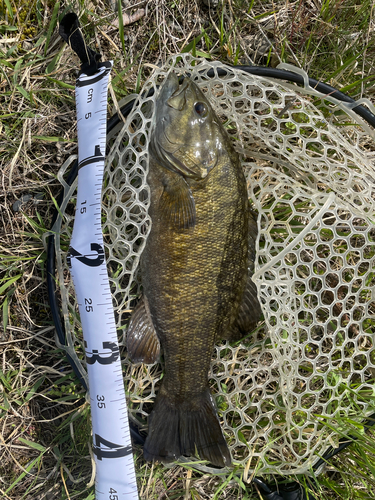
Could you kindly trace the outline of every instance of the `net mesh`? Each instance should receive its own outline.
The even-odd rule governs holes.
[[[162,84],[171,68],[194,79],[209,99],[242,157],[250,201],[258,215],[257,257],[253,279],[257,285],[265,321],[240,344],[221,343],[215,347],[209,377],[212,394],[216,400],[223,430],[234,461],[259,472],[280,473],[305,473],[329,445],[337,442],[339,432],[345,430],[345,419],[362,420],[368,414],[374,393],[375,359],[374,340],[375,286],[375,172],[372,131],[351,109],[307,87],[301,88],[227,68],[227,76],[218,76],[219,64],[200,60],[185,54],[172,57],[149,78],[125,124],[109,137],[109,151],[103,187],[102,212],[104,240],[117,324],[123,343],[129,314],[140,294],[138,264],[151,224],[147,211],[150,193],[146,181],[148,166],[148,145],[158,85]],[[57,268],[67,340],[66,350],[78,361],[83,358],[83,344],[75,295],[66,260],[66,256],[74,219],[75,184],[66,190],[61,216],[57,222]],[[145,429],[163,369],[162,365],[132,365],[124,353],[123,362],[129,399],[129,416]],[[64,171],[67,165],[59,172],[62,184]],[[85,377],[84,362],[80,360],[82,372]],[[155,95],[146,97],[152,87]],[[214,78],[206,75],[213,70]]]

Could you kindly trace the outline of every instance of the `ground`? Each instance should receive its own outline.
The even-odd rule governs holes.
[[[310,76],[342,90],[355,99],[366,98],[375,101],[375,72],[374,5],[370,0],[254,1],[230,0],[208,2],[177,0],[123,2],[124,12],[134,18],[124,17],[120,23],[116,8],[101,0],[91,2],[0,1],[0,103],[1,107],[0,140],[1,185],[0,192],[1,219],[0,240],[0,302],[2,318],[0,336],[0,414],[1,418],[0,495],[7,499],[94,499],[90,439],[90,412],[84,390],[74,375],[61,349],[57,347],[46,285],[46,241],[60,187],[56,177],[61,164],[77,150],[74,87],[79,61],[58,35],[58,23],[63,14],[73,9],[78,14],[86,42],[106,60],[114,59],[114,71],[109,96],[109,112],[116,108],[117,102],[131,93],[137,93],[155,65],[160,65],[168,56],[182,51],[232,64],[252,64],[273,67],[284,61],[303,68]],[[180,498],[206,499],[213,498],[260,499],[256,485],[244,481],[237,475],[221,478],[177,466],[168,469],[142,461],[141,447],[135,446],[135,459],[140,496],[145,499]],[[318,479],[317,499],[370,499],[375,497],[374,462],[375,444],[373,431],[354,423],[351,432],[358,440],[330,462]],[[281,478],[266,477],[267,482]]]

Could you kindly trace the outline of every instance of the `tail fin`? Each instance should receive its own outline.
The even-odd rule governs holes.
[[[220,467],[229,466],[231,462],[230,453],[222,432],[213,399],[208,389],[199,396],[199,402],[187,402],[177,407],[172,402],[162,387],[157,397],[154,408],[149,418],[149,431],[144,447],[144,459],[151,461],[160,461],[166,463],[176,460],[181,456],[194,456],[197,452],[199,457],[208,461],[212,464]]]

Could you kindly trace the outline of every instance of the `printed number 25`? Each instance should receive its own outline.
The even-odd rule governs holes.
[[[87,298],[83,299],[85,300],[85,306],[86,312],[91,312],[93,311],[92,300],[91,298]]]

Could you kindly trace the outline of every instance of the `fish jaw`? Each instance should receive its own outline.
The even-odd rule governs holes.
[[[168,76],[164,82],[159,94],[157,101],[156,108],[156,113],[159,113],[163,111],[163,107],[167,105],[168,100],[180,87],[177,75],[172,71],[171,71]]]

